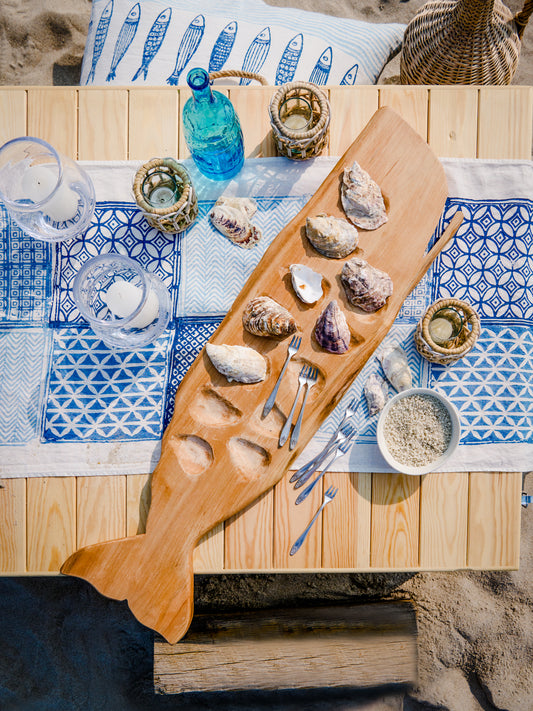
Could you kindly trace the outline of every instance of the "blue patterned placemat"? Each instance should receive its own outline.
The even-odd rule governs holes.
[[[149,471],[157,460],[160,439],[173,411],[175,394],[185,373],[216,328],[272,239],[304,205],[332,164],[331,160],[317,161],[312,181],[286,191],[277,169],[278,187],[274,191],[260,170],[263,166],[271,172],[272,163],[265,159],[254,164],[259,190],[243,179],[259,204],[255,222],[265,234],[257,248],[243,251],[214,231],[207,216],[216,196],[200,189],[200,217],[193,227],[172,240],[148,226],[130,199],[98,200],[92,224],[85,237],[57,245],[36,242],[23,234],[0,205],[0,448],[0,475],[102,474]],[[459,206],[466,217],[457,235],[407,299],[384,343],[401,343],[407,351],[415,383],[435,388],[450,397],[460,410],[463,429],[460,449],[450,469],[525,470],[533,452],[533,200],[524,196],[528,186],[506,185],[505,192],[516,197],[450,197],[436,233],[440,233]],[[173,315],[169,327],[155,343],[135,351],[113,351],[100,341],[79,315],[72,298],[72,281],[80,265],[92,256],[110,251],[125,252],[162,278],[172,295]],[[473,351],[455,365],[444,367],[426,362],[414,348],[413,331],[428,305],[438,298],[451,296],[473,304],[482,319],[482,333]],[[366,408],[360,408],[358,445],[340,466],[356,471],[388,471],[375,446],[376,421],[367,419]],[[324,424],[300,459],[304,461],[330,435],[343,410],[342,404]],[[360,395],[367,375],[380,367],[373,357],[345,396]],[[447,174],[464,171],[465,163],[445,162]],[[478,180],[492,164],[475,162]],[[533,168],[522,163],[521,168],[529,167],[530,192],[533,196]],[[524,177],[509,163],[509,174]],[[133,174],[136,164],[121,164]]]

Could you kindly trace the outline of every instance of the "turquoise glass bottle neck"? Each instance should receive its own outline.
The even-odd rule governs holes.
[[[187,83],[192,90],[194,100],[200,102],[213,101],[213,96],[210,85],[208,72],[201,68],[195,68],[190,70],[187,76]]]

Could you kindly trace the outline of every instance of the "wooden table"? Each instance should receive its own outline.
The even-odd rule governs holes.
[[[195,552],[196,573],[289,571],[294,572],[353,571],[398,571],[470,569],[516,569],[519,564],[521,473],[471,472],[427,475],[423,477],[362,473],[326,475],[340,490],[334,506],[326,507],[321,525],[316,525],[298,555],[290,559],[288,550],[309,519],[316,503],[312,498],[295,508],[293,491],[286,478],[244,511],[212,530],[199,544]],[[67,155],[80,160],[148,159],[154,156],[172,155],[182,158],[188,154],[179,127],[179,115],[190,90],[170,88],[36,88],[0,87],[0,144],[19,135],[39,136]],[[2,479],[0,491],[0,574],[56,574],[62,562],[79,546],[143,532],[149,497],[149,476],[123,476]],[[439,157],[531,158],[533,87],[424,87],[366,86],[329,88],[332,115],[329,154],[341,155],[379,106],[390,105],[422,135]],[[275,156],[266,110],[274,89],[261,87],[232,87],[227,89],[243,124],[247,157]]]

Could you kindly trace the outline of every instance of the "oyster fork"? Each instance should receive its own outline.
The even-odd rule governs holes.
[[[333,486],[332,486],[325,492],[323,501],[321,505],[311,521],[305,530],[295,542],[290,550],[289,555],[292,556],[298,551],[310,530],[321,512],[327,504],[331,502],[339,490]]]
[[[292,432],[289,445],[289,449],[292,450],[295,446],[298,440],[302,423],[304,410],[309,392],[312,386],[317,383],[318,375],[318,368],[312,368],[306,377],[306,382],[307,386],[299,415]]]
[[[299,470],[291,477],[290,482],[296,481],[294,488],[297,489],[304,485],[325,460],[330,455],[348,438],[354,434],[354,427],[351,425],[345,425],[334,437],[334,439],[330,445],[325,447],[313,460]]]
[[[299,504],[306,498],[316,485],[322,478],[332,465],[336,459],[345,454],[346,454],[353,444],[353,439],[357,432],[353,432],[351,436],[346,439],[339,447],[320,473],[299,495],[296,499],[295,504]]]
[[[298,387],[294,401],[281,432],[279,439],[279,445],[280,447],[284,445],[288,438],[292,422],[293,417],[301,390],[307,381],[307,377],[312,368],[309,366],[303,365],[298,378]]]
[[[281,381],[291,358],[299,349],[301,342],[301,337],[293,336],[289,344],[286,359],[276,383],[263,408],[262,417],[265,417],[269,414],[273,407]]]

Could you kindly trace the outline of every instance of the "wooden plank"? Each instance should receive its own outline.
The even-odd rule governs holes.
[[[193,567],[195,573],[210,572],[223,572],[224,564],[224,523],[222,522],[214,527],[203,536],[201,537],[193,551]]]
[[[77,159],[77,90],[73,88],[30,88],[28,92],[28,134],[46,140],[57,150],[73,159]]]
[[[295,555],[290,556],[289,551],[296,540],[307,526],[322,502],[323,493],[322,482],[315,488],[301,504],[295,506],[295,501],[302,488],[294,490],[294,484],[288,483],[292,472],[288,472],[274,488],[274,549],[273,564],[275,569],[316,569],[321,567],[321,534],[322,526],[321,515],[312,528],[302,546]]]
[[[232,86],[229,90],[229,97],[239,117],[243,129],[245,158],[276,156],[276,148],[272,137],[268,109],[271,98],[276,91],[274,87],[243,86],[243,87]]]
[[[330,87],[329,92],[329,98],[331,114],[330,125],[329,147],[327,153],[333,156],[341,156],[356,138],[378,108],[379,98],[377,87],[357,87],[356,91],[349,87]]]
[[[146,520],[150,506],[151,494],[151,475],[128,475],[126,478],[126,535],[129,536],[144,533],[146,529]]]
[[[338,492],[333,502],[324,509],[322,537],[322,568],[370,568],[371,493],[372,475],[363,473],[326,473],[325,478],[325,489],[332,485],[338,488]]]
[[[57,572],[63,562],[76,549],[76,481],[74,477],[57,477],[53,478],[28,478],[27,484],[27,572]]]
[[[0,573],[20,573],[26,571],[26,479],[8,479],[0,480]]]
[[[154,648],[154,685],[157,693],[216,692],[235,690],[261,690],[372,687],[380,685],[414,683],[417,677],[416,622],[414,611],[410,604],[402,601],[336,607],[261,611],[233,614],[214,614],[196,615],[186,636],[180,643],[171,646],[156,636]]]
[[[470,504],[469,511],[468,552],[467,562],[469,568],[494,569],[498,568],[515,569],[519,568],[520,538],[520,507],[522,480],[521,473],[476,472],[470,474],[469,500]]]
[[[178,157],[178,126],[180,118],[179,105],[179,92],[174,89],[158,89],[130,88],[129,93],[129,158],[141,160],[145,162],[154,157]]]
[[[480,87],[479,92],[479,113],[478,158],[507,158],[530,159],[532,146],[533,98],[533,87]]]
[[[0,145],[16,137],[27,135],[26,109],[27,93],[24,89],[12,89],[0,88]]]
[[[423,139],[427,141],[428,131],[428,89],[424,87],[408,87],[380,86],[379,91],[379,107],[388,106],[393,109],[422,136]]]
[[[272,567],[273,547],[273,516],[274,500],[273,491],[269,491],[262,494],[258,499],[236,515],[227,520],[225,524],[225,558],[224,569],[229,570],[233,569],[254,570],[268,569]]]
[[[419,562],[418,547],[419,519],[420,477],[400,474],[373,474],[372,486],[372,503],[371,552],[371,567],[409,570],[418,567]]]
[[[79,88],[78,147],[78,156],[80,160],[119,160],[128,158],[128,90],[114,90]]]
[[[91,477],[77,477],[77,548],[103,541],[124,537],[126,533],[126,476],[89,476]]]
[[[187,87],[181,87],[179,90],[179,95],[180,119],[178,129],[178,158],[182,160],[190,156],[190,153],[187,147],[183,133],[182,122],[183,109],[187,101],[192,95],[192,91]],[[221,93],[225,93],[222,90]]]
[[[422,477],[420,500],[420,567],[424,569],[456,569],[466,567],[467,559],[468,511],[468,473],[433,473]]]
[[[440,87],[429,90],[429,118],[428,141],[430,146],[437,155],[443,157],[451,157],[476,158],[477,151],[478,90],[474,88],[460,87]]]

